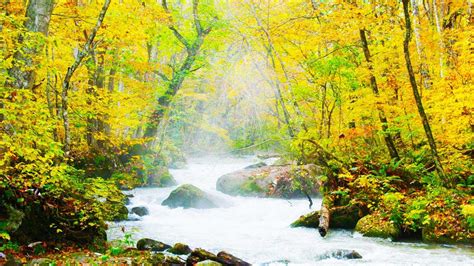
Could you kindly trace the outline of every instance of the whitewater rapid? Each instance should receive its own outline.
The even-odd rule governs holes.
[[[301,215],[310,212],[307,200],[265,199],[261,198],[233,197],[216,191],[216,181],[220,176],[243,168],[259,161],[256,157],[237,158],[227,157],[202,157],[189,159],[185,169],[170,170],[179,184],[192,184],[211,194],[224,207],[212,209],[171,209],[160,204],[175,187],[165,188],[138,188],[126,193],[134,195],[128,207],[143,206],[148,208],[150,214],[137,221],[125,221],[111,224],[107,234],[110,240],[123,238],[122,228],[131,233],[135,240],[146,237],[158,240],[168,244],[179,242],[188,244],[193,248],[200,247],[212,252],[224,250],[253,264],[274,265],[352,265],[356,264],[385,265],[474,265],[474,252],[467,247],[413,243],[393,242],[385,239],[367,238],[347,230],[332,230],[326,238],[321,238],[316,229],[298,228],[290,228],[290,224]],[[354,260],[320,259],[322,254],[337,249],[355,250],[362,255],[364,259]],[[313,199],[315,209],[319,208],[321,199]]]

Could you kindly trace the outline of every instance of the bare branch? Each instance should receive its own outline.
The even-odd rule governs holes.
[[[175,26],[170,24],[168,27],[173,33],[178,40],[180,42],[188,49],[192,48],[191,47],[191,46],[184,36],[177,30]],[[162,6],[165,12],[169,15],[171,15],[171,13],[168,7],[167,2],[166,0],[162,0]]]
[[[153,72],[164,80],[164,81],[169,82],[170,80],[165,74],[158,70],[156,70]]]
[[[203,31],[201,23],[199,18],[198,11],[199,0],[193,0],[193,15],[195,27],[198,36],[199,36],[203,35]]]

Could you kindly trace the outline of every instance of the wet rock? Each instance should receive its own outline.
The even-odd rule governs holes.
[[[162,253],[155,253],[157,254],[153,254],[151,258],[147,261],[153,265],[185,265],[185,261],[178,257],[174,256],[169,256]]]
[[[167,251],[169,252],[178,255],[186,255],[192,252],[191,248],[188,245],[180,243],[176,243],[172,248]]]
[[[320,256],[320,259],[327,259],[331,258],[342,259],[362,259],[362,256],[357,252],[354,250],[350,250],[341,249],[337,250],[329,251],[324,254]]]
[[[168,187],[177,185],[176,181],[170,173],[168,169],[164,167],[159,167],[147,175],[147,186],[156,187]]]
[[[186,262],[182,259],[176,256],[172,256],[166,255],[165,258],[165,265],[185,265]]]
[[[149,214],[149,212],[147,208],[143,206],[136,206],[138,207],[133,207],[131,210],[131,212],[141,217]]]
[[[202,261],[195,264],[195,266],[219,266],[224,265],[220,263],[215,261],[209,260],[204,260],[206,261]]]
[[[319,211],[314,211],[312,212],[301,216],[289,226],[294,227],[301,227],[314,228],[318,228],[319,224],[319,220],[320,214],[319,216]]]
[[[142,251],[144,250],[159,251],[163,251],[167,249],[171,248],[171,246],[166,244],[162,242],[147,238],[143,238],[138,241],[136,247],[137,245],[137,249]]]
[[[355,228],[355,230],[363,235],[368,237],[372,237],[389,238],[393,240],[397,239],[400,235],[401,232],[399,227],[398,227],[390,221],[383,218],[376,214],[375,214],[365,216],[359,220]]]
[[[218,257],[214,254],[210,252],[203,249],[198,248],[194,250],[193,250],[186,260],[186,265],[194,265],[199,262],[209,260],[215,261],[217,262],[218,261]]]
[[[167,199],[164,200],[161,205],[170,207],[171,208],[176,208],[180,207],[187,208],[194,208],[201,209],[214,208],[218,207],[205,192],[198,188],[194,186],[189,184],[185,184],[180,186],[171,192]]]
[[[302,175],[315,180],[309,183],[305,189],[309,194],[314,196],[319,194],[319,185],[316,179],[322,175],[322,169],[314,165],[296,166],[287,165],[285,166],[264,166],[257,168],[245,169],[230,173],[220,177],[216,184],[217,190],[229,195],[251,196],[264,197],[274,197],[293,198],[305,196],[299,187],[300,179]]]
[[[139,221],[141,220],[139,216],[134,214],[131,215],[130,214],[127,220],[128,221]]]
[[[337,206],[330,209],[331,214],[330,221],[330,228],[353,229],[361,217],[362,213],[356,206]],[[301,216],[289,226],[293,227],[297,227],[318,228],[319,224],[319,211],[314,211],[307,214]]]
[[[268,165],[264,162],[258,162],[260,163],[253,164],[246,167],[243,169],[253,169],[260,168]]]
[[[231,254],[224,252],[226,251],[222,251],[218,253],[217,256],[219,262],[225,265],[231,265],[246,266],[250,266],[251,264],[242,260],[242,259],[236,257]]]

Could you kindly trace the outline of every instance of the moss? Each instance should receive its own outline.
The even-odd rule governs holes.
[[[176,243],[172,248],[167,251],[169,252],[178,255],[185,255],[191,253],[192,251],[188,245],[180,243]]]
[[[428,225],[422,229],[422,238],[423,242],[429,243],[450,244],[465,244],[474,245],[474,239],[471,234],[467,233],[468,234],[463,234],[459,232],[457,234],[454,231],[450,232],[446,232],[446,234],[436,234],[434,225]]]
[[[199,262],[208,260],[217,261],[218,261],[218,257],[214,254],[210,252],[203,249],[198,248],[194,250],[193,250],[191,254],[188,257],[186,261],[186,264],[189,265],[194,265]]]
[[[261,193],[265,191],[256,183],[255,179],[251,179],[249,180],[248,180],[241,186],[240,191],[245,194],[254,193]]]
[[[331,208],[331,212],[330,227],[333,228],[352,229],[354,228],[361,217],[361,211],[356,206],[350,205],[349,206],[345,206],[335,207]]]
[[[196,208],[200,209],[213,208],[218,207],[209,197],[205,192],[194,186],[189,184],[185,184],[180,186],[171,192],[167,199],[164,200],[161,205],[170,207],[171,208],[183,207],[184,208]]]
[[[314,228],[318,228],[319,224],[319,211],[315,211],[301,216],[289,226],[293,227],[301,227]]]
[[[389,238],[393,240],[399,238],[401,232],[399,227],[392,222],[388,220],[384,219],[378,214],[371,214],[373,215],[368,215],[359,220],[355,228],[355,230],[363,235],[368,237],[372,237]]]

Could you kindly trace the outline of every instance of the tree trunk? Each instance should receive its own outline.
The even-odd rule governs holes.
[[[391,136],[388,131],[388,122],[385,113],[381,107],[377,104],[378,113],[382,128],[385,142],[391,158],[396,160],[400,160],[397,149]],[[370,74],[370,82],[372,90],[377,99],[379,98],[379,91],[376,79],[373,73],[373,68],[371,58],[370,51],[368,47],[368,42],[366,36],[366,30],[362,29],[359,32],[366,61],[367,61]]]
[[[439,12],[438,14],[438,9],[436,0],[433,0],[433,10],[435,21],[436,27],[439,37],[439,47],[440,51],[439,56],[440,77],[444,79],[444,52],[443,54],[444,46],[443,35],[441,25],[441,20]]]
[[[411,25],[409,9],[409,0],[402,0],[405,20],[405,36],[403,46],[404,50],[404,54],[405,60],[410,82],[413,92],[415,100],[418,110],[430,148],[436,168],[440,176],[444,178],[444,173],[439,157],[436,146],[435,140],[432,133],[428,118],[425,112],[420,94],[419,93],[411,61],[409,48],[409,44],[411,37]]]
[[[318,230],[321,236],[324,237],[326,236],[329,231],[330,221],[330,207],[328,202],[328,198],[323,198],[323,200],[321,206],[319,222]]]
[[[33,69],[35,64],[31,56],[37,54],[41,53],[44,47],[43,42],[39,42],[42,44],[37,44],[32,47],[23,44],[33,40],[26,39],[27,35],[19,37],[20,51],[16,52],[14,56],[15,60],[14,61],[13,67],[8,70],[9,75],[13,80],[7,83],[7,87],[11,87],[19,89],[29,89],[33,88],[35,80],[35,72]],[[24,24],[27,30],[31,32],[38,32],[46,36],[48,35],[49,24],[54,6],[54,0],[29,0],[26,12],[26,20]]]
[[[426,89],[430,89],[431,87],[431,78],[429,72],[429,70],[427,64],[426,65],[427,60],[423,45],[421,41],[420,33],[421,27],[420,29],[419,11],[417,3],[417,0],[411,0],[412,4],[413,20],[414,27],[412,28],[414,29],[415,41],[420,61],[420,72],[421,74],[423,87]]]
[[[64,145],[63,149],[66,157],[70,157],[71,142],[70,125],[68,109],[68,93],[71,87],[71,79],[74,73],[80,65],[85,56],[88,54],[93,46],[93,42],[98,30],[102,24],[111,1],[112,0],[106,0],[102,8],[95,26],[91,33],[88,37],[84,46],[83,50],[79,51],[76,58],[74,62],[68,69],[62,84],[62,113],[64,132]]]
[[[158,99],[156,107],[150,118],[146,130],[145,128],[144,138],[148,138],[152,139],[145,144],[149,150],[154,144],[154,139],[158,131],[159,124],[163,118],[167,107],[169,107],[174,97],[181,87],[187,75],[192,71],[191,69],[203,44],[205,37],[209,34],[213,27],[204,28],[201,24],[198,11],[199,0],[193,0],[192,2],[193,22],[197,37],[190,43],[173,25],[167,26],[169,28],[180,43],[185,47],[187,55],[179,70],[172,74],[171,78],[169,78],[164,74],[158,71],[155,72],[168,83],[166,92]],[[162,0],[162,6],[166,13],[171,14],[166,0]]]

